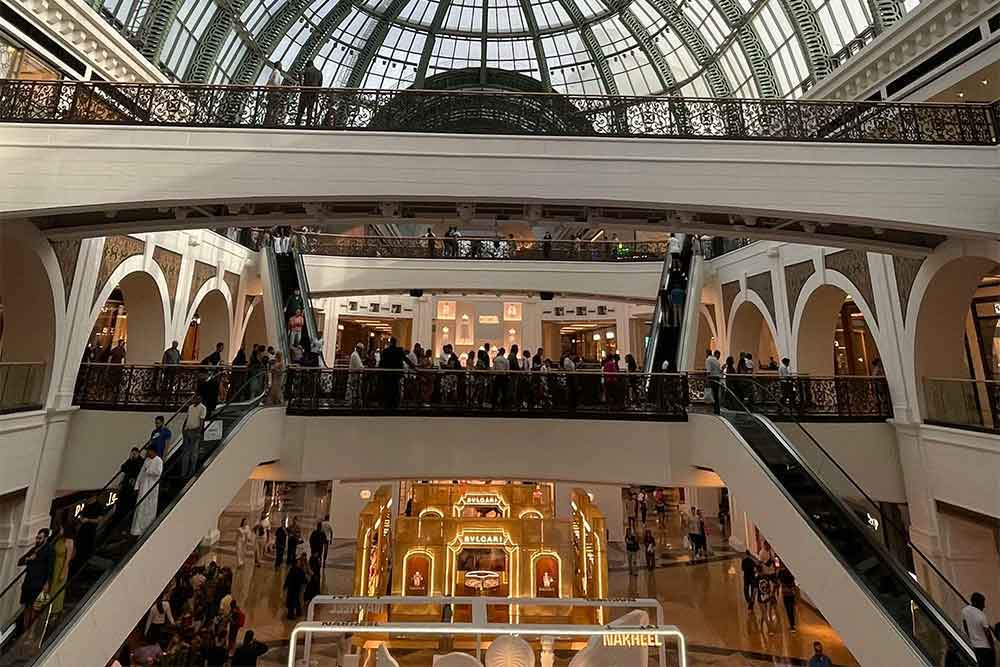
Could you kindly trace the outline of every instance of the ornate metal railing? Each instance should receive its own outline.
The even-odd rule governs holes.
[[[757,239],[740,237],[728,238],[730,237],[714,236],[716,237],[705,238],[700,240],[703,257],[708,260],[716,258],[728,253],[741,249],[757,242]]]
[[[724,380],[728,389],[741,398],[749,409],[777,420],[796,419],[800,421],[820,420],[881,421],[893,417],[892,403],[885,377],[863,376],[817,376],[799,375],[784,379],[774,374],[757,374],[749,375],[729,374]],[[697,404],[711,402],[711,394],[706,391],[706,376],[702,373],[690,373],[688,383],[690,402]],[[726,407],[724,399],[721,404]]]
[[[131,365],[88,363],[81,365],[74,391],[74,404],[84,408],[139,410],[176,409],[185,403],[195,393],[201,393],[207,403],[214,398],[215,402],[223,402],[229,399],[230,386],[243,386],[250,374],[247,367],[183,365],[176,366],[158,365]],[[250,388],[256,395],[263,387]]]
[[[452,416],[522,416],[652,420],[665,421],[685,419],[688,399],[687,378],[682,374],[653,374],[548,371],[544,372],[516,371],[512,372],[420,369],[415,371],[326,369],[292,369],[288,371],[285,389],[289,414],[418,414]]]
[[[636,261],[662,261],[668,251],[668,241],[631,242],[619,240],[598,241],[594,242],[535,239],[530,240],[469,237],[442,237],[424,238],[349,236],[309,233],[299,233],[299,249],[308,254],[358,257],[477,259],[625,262]]]
[[[998,140],[997,104],[934,104],[789,100],[709,99],[666,97],[588,96],[480,91],[374,90],[101,82],[0,80],[0,122],[251,128],[286,128],[420,132],[483,132],[483,118],[497,121],[489,123],[490,133],[561,136],[594,136],[869,143],[996,145]]]
[[[939,425],[971,430],[994,432],[1000,432],[1000,382],[950,378],[925,378],[923,382],[924,390],[924,422]]]
[[[0,414],[39,409],[44,406],[44,382],[46,366],[43,362],[1,362],[0,367]]]

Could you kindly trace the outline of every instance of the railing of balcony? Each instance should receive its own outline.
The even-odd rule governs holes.
[[[962,429],[1000,433],[1000,382],[950,378],[925,378],[923,382],[924,392],[924,422],[926,423]]]
[[[231,386],[243,386],[250,375],[248,367],[184,365],[129,365],[98,363],[87,363],[80,366],[74,393],[74,404],[84,408],[100,409],[147,410],[167,410],[179,408],[195,393],[200,393],[211,408],[215,405],[210,401],[223,402],[228,400]],[[263,387],[247,387],[248,394],[258,395]]]
[[[662,261],[667,254],[668,241],[635,242],[613,239],[601,241],[534,239],[504,239],[481,237],[435,237],[427,238],[348,236],[312,233],[299,233],[298,237],[300,250],[306,254],[358,257],[425,258],[613,262]]]
[[[631,419],[664,421],[685,420],[688,400],[687,379],[683,374],[604,373],[583,371],[513,372],[421,369],[404,371],[381,369],[292,369],[288,371],[286,389],[289,414],[414,414],[452,416],[515,416],[570,417],[625,420]]]
[[[0,414],[41,409],[44,403],[44,381],[46,366],[43,362],[0,362]]]
[[[793,416],[801,421],[883,421],[894,416],[887,380],[880,376],[821,376],[799,375],[781,379],[777,374],[730,375],[724,379],[725,385],[753,411],[778,421],[788,420]],[[704,373],[690,373],[688,383],[691,404],[711,402],[711,394],[706,392],[706,377]],[[724,396],[722,406],[727,407]]]
[[[780,99],[708,99],[669,97],[586,96],[485,91],[377,90],[67,81],[0,80],[0,122],[202,127],[271,128],[481,133],[481,119],[499,115],[517,122],[495,124],[494,133],[561,136],[593,136],[868,143],[975,145],[998,144],[997,106],[989,104],[937,104],[790,100]],[[454,109],[462,110],[456,122]]]
[[[755,243],[757,239],[741,237],[728,237],[716,236],[707,238],[700,239],[700,243],[702,247],[702,254],[706,260],[713,259],[734,251],[741,249]]]

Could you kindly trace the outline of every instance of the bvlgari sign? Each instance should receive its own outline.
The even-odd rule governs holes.
[[[494,533],[467,533],[462,535],[462,544],[487,545],[503,545],[505,542],[503,535]]]
[[[463,497],[461,503],[467,506],[475,506],[479,507],[484,506],[496,506],[502,504],[502,500],[497,494],[468,494]]]

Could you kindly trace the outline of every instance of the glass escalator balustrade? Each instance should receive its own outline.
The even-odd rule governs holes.
[[[250,395],[251,389],[259,391],[265,378],[246,377],[243,384],[227,394],[230,398],[215,409],[206,420],[195,473],[188,479],[181,476],[181,461],[179,447],[169,452],[159,481],[126,512],[114,512],[102,518],[96,535],[94,552],[86,561],[72,569],[69,577],[58,590],[48,590],[34,606],[28,620],[20,611],[20,585],[11,586],[0,601],[0,611],[13,620],[0,628],[0,667],[35,664],[45,651],[74,620],[79,609],[123,568],[189,488],[195,484],[202,473],[226,444],[241,420],[258,406],[266,392]],[[154,493],[158,498],[155,517],[138,535],[133,535],[137,508]]]
[[[723,385],[724,405],[722,416],[731,424],[769,472],[791,502],[796,505],[810,525],[873,599],[927,658],[930,665],[975,666],[976,660],[960,632],[959,612],[966,603],[963,597],[909,539],[905,528],[884,517],[878,506],[790,412],[793,420],[806,437],[793,443],[766,417],[752,412],[732,387]],[[741,395],[749,395],[742,386],[756,381],[742,376],[734,389]],[[890,544],[906,545],[902,550],[889,549]],[[920,572],[922,585],[917,580],[914,569]]]

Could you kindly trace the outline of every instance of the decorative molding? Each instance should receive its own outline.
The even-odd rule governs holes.
[[[78,239],[74,240],[51,240],[49,241],[57,260],[59,267],[64,288],[65,305],[68,306],[81,247],[81,241]]]
[[[721,289],[723,300],[723,316],[724,320],[727,324],[732,310],[732,305],[741,290],[739,281],[732,281],[722,285]]]
[[[251,307],[252,307],[257,299],[261,298],[261,295],[245,295],[244,300],[244,307],[243,311],[244,317],[244,322],[248,319]]]
[[[716,304],[712,303],[702,304],[706,309],[706,311],[713,327],[716,332],[720,331],[719,330],[718,321],[717,322]]]
[[[223,276],[223,281],[227,286],[231,294],[233,311],[235,316],[238,300],[238,293],[240,280],[240,276],[238,274],[228,271],[224,271]]]
[[[867,253],[856,250],[844,250],[825,256],[824,261],[826,268],[841,273],[856,287],[871,309],[875,322],[878,327],[878,314],[876,308],[870,270]]]
[[[122,235],[106,237],[96,283],[94,297],[95,301],[109,278],[117,267],[130,257],[145,254],[145,241]]]
[[[893,262],[896,285],[901,307],[902,320],[905,324],[907,318],[908,304],[914,281],[924,261],[923,257],[918,258],[893,256]]]
[[[978,22],[997,6],[988,0],[948,0],[932,2],[922,2],[889,30],[818,82],[804,95],[804,99],[823,100],[848,100],[863,99],[895,78],[905,70],[921,62],[954,37],[968,31],[971,25]],[[955,63],[948,62],[941,67],[952,67]]]
[[[188,308],[195,307],[194,299],[201,287],[216,275],[216,267],[200,261],[196,260],[193,272],[189,295]]]
[[[747,289],[753,291],[758,294],[764,303],[771,317],[773,322],[777,322],[775,307],[772,276],[770,270],[751,276],[747,278]]]
[[[172,311],[175,303],[181,269],[181,264],[182,256],[178,253],[156,246],[152,256],[154,261],[159,267],[163,273],[167,284],[169,297]]]
[[[80,0],[10,0],[12,4],[43,32],[94,68],[103,78],[111,81],[168,83],[169,79],[152,62],[147,59],[121,34],[86,3]]]
[[[812,260],[807,260],[800,262],[788,265],[784,267],[787,297],[789,312],[789,322],[793,321],[797,303],[806,282],[816,271],[815,266]]]

